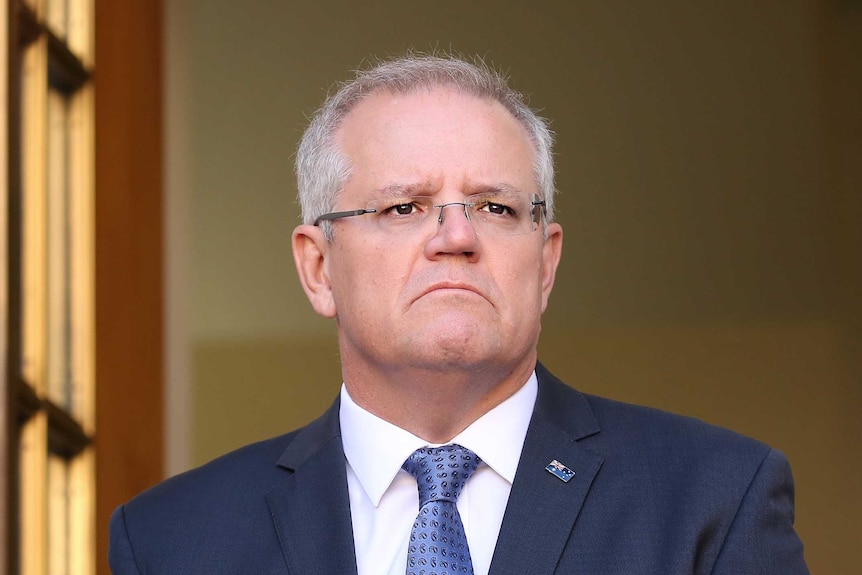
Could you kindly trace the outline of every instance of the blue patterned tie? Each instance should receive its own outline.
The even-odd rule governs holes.
[[[416,478],[419,492],[419,512],[411,533],[408,553],[406,575],[438,575],[473,574],[472,563],[464,529],[456,503],[464,485],[479,465],[480,459],[471,451],[459,445],[453,444],[437,448],[422,448],[415,451],[403,464],[402,468]]]

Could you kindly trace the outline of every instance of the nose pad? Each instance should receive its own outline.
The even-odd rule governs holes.
[[[464,215],[467,221],[472,223],[469,213],[467,204],[462,202],[452,202],[433,206],[440,209],[440,212],[437,219],[438,225],[442,225],[444,220],[444,214],[445,208],[451,206],[458,205],[462,206]]]

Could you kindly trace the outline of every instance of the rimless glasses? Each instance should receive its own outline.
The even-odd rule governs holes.
[[[518,191],[504,190],[476,194],[466,197],[463,202],[436,203],[434,198],[427,196],[392,196],[373,200],[363,209],[333,212],[319,216],[313,223],[317,227],[322,221],[331,221],[354,216],[367,216],[363,218],[384,233],[401,234],[408,233],[424,226],[435,218],[438,224],[442,224],[446,207],[462,206],[466,217],[472,224],[477,235],[490,236],[506,236],[526,234],[536,230],[545,212],[545,202],[535,194],[528,194]]]

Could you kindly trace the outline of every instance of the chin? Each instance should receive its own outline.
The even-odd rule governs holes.
[[[421,359],[426,365],[443,371],[454,370],[462,371],[482,368],[490,362],[497,362],[496,355],[502,347],[501,342],[485,333],[478,333],[474,331],[451,331],[429,338],[424,338],[423,342],[411,348],[415,350],[422,349]]]

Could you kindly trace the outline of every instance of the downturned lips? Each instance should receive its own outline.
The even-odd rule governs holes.
[[[434,292],[448,290],[457,290],[471,292],[480,296],[485,299],[490,301],[488,297],[478,288],[468,283],[445,281],[435,283],[423,290],[416,299],[417,300],[425,296]]]

